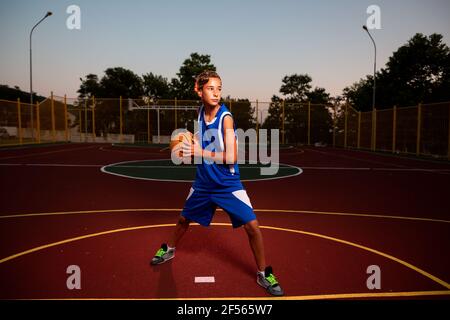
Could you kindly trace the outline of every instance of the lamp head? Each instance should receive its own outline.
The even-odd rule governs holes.
[[[46,15],[46,17],[53,15],[52,14],[52,12],[48,11]]]
[[[367,26],[365,25],[363,25],[363,29],[366,31],[368,31]]]

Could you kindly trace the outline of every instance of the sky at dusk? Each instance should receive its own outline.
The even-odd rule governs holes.
[[[445,43],[450,44],[450,0],[397,0],[383,1],[367,0],[317,1],[281,0],[277,1],[251,0],[206,1],[200,0],[184,1],[180,0],[148,1],[26,0],[6,1],[0,0],[0,84],[16,85],[29,92],[29,34],[33,26],[50,10],[53,14],[38,26],[33,34],[33,90],[46,97],[52,91],[57,95],[76,97],[80,82],[79,78],[91,72],[101,77],[107,67],[125,67],[140,75],[151,72],[170,79],[175,77],[182,63],[193,52],[210,55],[223,81],[223,94],[238,98],[248,98],[252,100],[269,101],[272,94],[278,94],[284,75],[307,73],[313,78],[313,86],[323,87],[333,96],[341,94],[344,88],[373,72],[373,45],[363,27],[370,15],[366,11],[370,5],[377,5],[381,11],[381,29],[370,30],[378,46],[378,68],[382,68],[394,51],[418,32],[427,35],[438,33],[443,34]],[[67,29],[66,22],[70,15],[65,11],[71,5],[77,5],[81,11],[81,29]]]

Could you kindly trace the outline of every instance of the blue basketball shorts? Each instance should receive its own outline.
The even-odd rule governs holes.
[[[214,215],[216,208],[219,207],[223,209],[229,216],[232,222],[233,228],[237,228],[251,221],[256,219],[251,203],[245,190],[240,190],[227,193],[217,193],[201,191],[198,191],[191,188],[183,209],[181,215],[187,219],[198,223],[203,226],[209,226]]]

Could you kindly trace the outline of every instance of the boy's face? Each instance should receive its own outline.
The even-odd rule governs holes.
[[[222,84],[220,79],[216,78],[210,78],[208,82],[205,84],[201,90],[196,90],[198,95],[202,100],[204,104],[213,107],[217,106],[219,104],[221,97]]]

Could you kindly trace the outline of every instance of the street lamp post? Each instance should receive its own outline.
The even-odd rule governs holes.
[[[373,82],[374,80],[373,89],[373,99],[372,110],[376,109],[375,108],[376,96],[376,61],[377,51],[375,42],[368,29],[364,24],[363,28],[368,34],[373,43],[375,52],[374,53],[374,65]]]
[[[43,20],[52,15],[52,12],[48,11],[46,14],[39,22],[34,25],[32,29],[31,28],[29,43],[30,41],[30,94],[31,114],[31,123],[32,139],[34,139],[34,125],[33,106],[33,98],[32,79],[32,34],[34,30]]]

